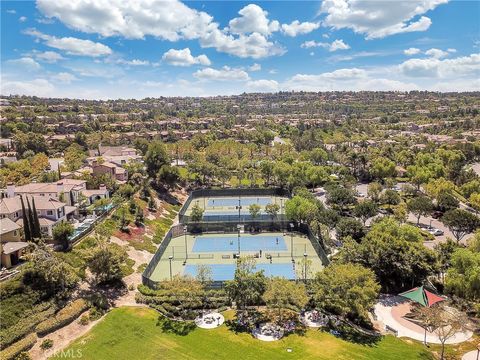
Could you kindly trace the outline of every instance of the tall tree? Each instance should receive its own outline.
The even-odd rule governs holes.
[[[378,211],[378,209],[377,204],[372,201],[367,200],[360,202],[356,205],[355,206],[354,211],[354,215],[358,218],[362,220],[363,224],[364,225],[365,225],[367,220],[372,217],[376,215]]]
[[[225,288],[227,293],[231,300],[237,304],[237,308],[244,310],[249,305],[258,305],[266,288],[266,279],[263,271],[256,271],[256,263],[254,258],[250,257],[242,257],[237,260],[237,266],[235,272],[234,279],[226,282]]]
[[[31,232],[32,240],[38,239],[42,236],[41,235],[35,225],[35,222],[34,215],[31,208],[29,199],[27,196],[27,210],[30,227]]]
[[[296,283],[280,277],[275,277],[268,280],[265,291],[262,297],[268,307],[276,311],[277,315],[278,323],[282,325],[284,318],[284,312],[293,308],[298,311],[304,307],[308,301],[308,298],[305,285],[301,283]]]
[[[41,236],[41,230],[37,209],[36,211],[35,199],[36,198],[32,197],[32,206],[33,218],[34,222],[33,227],[35,229],[35,233],[38,238],[42,237]]]
[[[96,283],[105,283],[120,280],[123,276],[122,267],[128,256],[124,248],[121,247],[116,244],[109,243],[103,240],[98,242],[97,246],[85,253],[86,262],[90,270],[95,277]]]
[[[459,241],[467,234],[472,232],[480,226],[480,219],[475,215],[467,211],[460,209],[454,209],[446,212],[443,216],[441,220],[450,230],[453,234],[456,240]]]
[[[359,244],[353,241],[346,241],[338,256],[340,262],[351,262],[358,263],[373,270],[385,291],[398,291],[419,284],[437,271],[437,263],[435,253],[424,246],[421,231],[417,227],[406,224],[401,225],[391,217],[386,217],[372,225],[371,229]]]
[[[312,285],[314,293],[313,297],[316,307],[343,316],[347,317],[354,321],[360,318],[367,319],[367,315],[369,310],[374,304],[378,296],[380,287],[375,278],[375,274],[370,270],[360,265],[359,264],[332,264],[322,271],[317,274]]]
[[[154,141],[149,144],[148,149],[145,155],[145,164],[147,173],[150,177],[154,179],[161,168],[165,165],[169,165],[170,160],[166,149],[164,144],[160,141]]]
[[[432,212],[433,208],[433,204],[430,198],[429,198],[425,196],[420,196],[410,200],[407,204],[407,206],[408,210],[414,214],[417,218],[417,224],[419,224],[421,215],[422,216],[426,216]]]
[[[64,251],[68,250],[70,246],[70,242],[69,239],[72,234],[73,234],[74,230],[74,229],[73,225],[65,221],[62,221],[53,228],[53,238],[54,242],[55,242],[62,245]]]
[[[25,240],[27,241],[31,241],[32,239],[32,234],[30,225],[29,220],[28,214],[25,208],[23,197],[21,194],[20,196],[22,211],[22,215],[24,232]]]

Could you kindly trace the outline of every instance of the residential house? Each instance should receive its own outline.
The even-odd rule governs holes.
[[[35,196],[48,197],[59,200],[70,206],[74,206],[78,203],[80,195],[86,188],[86,180],[70,179],[63,179],[52,183],[31,183],[20,186],[16,186],[12,184],[7,184],[6,197],[10,198],[19,195],[31,195]]]
[[[39,196],[23,195],[25,208],[27,205],[27,199],[33,208],[33,201],[34,201],[40,225],[40,230],[45,236],[52,237],[53,233],[53,229],[59,222],[67,220],[72,217],[77,208],[68,205],[60,201],[48,196]],[[16,196],[4,198],[0,200],[0,219],[4,219],[7,218],[14,222],[22,228],[23,228],[23,214],[20,195],[16,195]]]
[[[22,241],[21,226],[16,223],[9,218],[0,218],[0,266],[3,268],[9,268],[19,263],[20,259],[24,251],[28,246],[27,242]]]
[[[128,177],[128,171],[125,169],[113,163],[109,162],[104,162],[100,164],[96,159],[92,163],[92,176],[100,176],[105,174],[109,175],[118,182],[123,183],[127,181]]]
[[[104,184],[99,185],[99,189],[85,190],[81,193],[86,197],[87,202],[87,206],[92,204],[96,201],[102,199],[108,199],[109,197],[109,192]]]

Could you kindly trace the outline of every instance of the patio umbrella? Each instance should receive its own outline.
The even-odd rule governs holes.
[[[409,299],[420,304],[421,305],[426,307],[430,307],[436,303],[443,301],[445,299],[425,289],[423,285],[422,287],[417,287],[407,291],[398,295]]]

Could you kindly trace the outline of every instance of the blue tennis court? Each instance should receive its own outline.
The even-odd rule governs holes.
[[[289,279],[295,279],[295,274],[291,263],[279,263],[275,264],[256,264],[256,270],[259,271],[263,270],[265,275],[268,277],[274,276],[283,277]],[[233,280],[236,267],[235,264],[208,264],[212,271],[212,279],[215,281],[222,281]],[[186,265],[184,271],[184,275],[190,275],[195,277],[197,273],[198,265]]]
[[[238,206],[239,202],[239,198],[212,198],[208,199],[207,206],[210,207],[221,207]],[[242,207],[247,206],[254,204],[257,204],[261,206],[264,206],[272,203],[272,199],[269,197],[249,197],[245,198],[240,198],[240,204]]]
[[[276,234],[272,235],[240,235],[240,251],[286,251],[287,247],[284,238],[282,234]],[[196,237],[192,251],[193,253],[200,252],[238,252],[238,235],[213,236],[203,235]]]

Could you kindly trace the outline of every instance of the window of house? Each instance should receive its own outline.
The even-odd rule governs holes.
[[[51,210],[47,210],[47,215],[53,215],[53,211]]]

